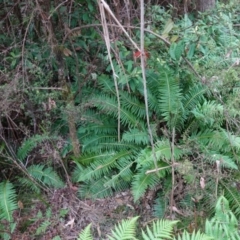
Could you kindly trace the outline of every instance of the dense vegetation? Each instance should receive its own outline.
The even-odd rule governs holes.
[[[162,237],[169,239],[239,239],[240,199],[239,193],[240,179],[239,171],[240,143],[239,109],[240,43],[240,7],[235,0],[219,2],[214,5],[214,1],[193,1],[173,1],[168,5],[163,1],[150,1],[145,5],[140,1],[115,1],[108,6],[105,1],[82,0],[74,1],[0,1],[0,47],[1,51],[0,78],[0,161],[1,167],[0,186],[0,236],[4,239],[10,239],[18,225],[13,213],[28,211],[23,207],[29,195],[45,203],[45,196],[54,196],[54,189],[70,188],[77,191],[79,199],[94,199],[105,198],[130,189],[135,204],[141,204],[153,190],[152,217],[163,219],[155,222],[152,229],[143,230],[142,236],[135,236],[136,218],[124,221],[115,228],[112,239],[156,239]],[[50,204],[43,223],[33,235],[42,236],[53,221]],[[79,239],[92,239],[89,226],[80,234]],[[179,231],[172,231],[177,224]],[[56,234],[55,239],[62,239]]]

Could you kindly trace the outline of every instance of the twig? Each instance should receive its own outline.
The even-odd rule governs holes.
[[[120,142],[121,132],[120,126],[121,114],[121,108],[119,92],[118,88],[117,77],[112,59],[111,52],[111,48],[109,35],[108,28],[106,20],[105,11],[105,9],[110,13],[113,18],[115,18],[108,5],[102,0],[98,0],[98,3],[100,11],[101,19],[104,35],[104,37],[107,49],[109,61],[110,61],[111,68],[113,72],[113,76],[116,93],[117,97],[118,107],[118,142]]]
[[[144,22],[145,24],[144,15],[144,0],[141,0],[140,10],[141,32],[140,38],[141,54],[141,65],[143,82],[144,92],[144,99],[145,103],[146,117],[149,135],[151,145],[153,156],[154,164],[156,169],[158,168],[157,163],[157,159],[155,150],[154,145],[153,136],[150,124],[149,116],[148,101],[147,86],[146,75],[145,71],[146,59],[144,45]],[[158,172],[157,173],[158,175]]]

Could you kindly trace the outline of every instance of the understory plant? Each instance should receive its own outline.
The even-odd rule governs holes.
[[[135,217],[128,220],[123,220],[117,225],[112,229],[112,233],[107,239],[115,240],[130,239],[142,239],[146,240],[161,239],[184,240],[213,240],[217,239],[224,240],[228,239],[229,240],[240,239],[239,234],[238,226],[238,222],[235,216],[229,208],[229,204],[227,200],[224,196],[220,196],[216,204],[215,211],[215,215],[211,219],[206,221],[205,226],[205,233],[201,233],[199,230],[196,232],[190,233],[184,230],[181,234],[174,234],[174,229],[179,221],[172,221],[164,219],[155,221],[152,223],[147,225],[146,229],[141,231],[141,237],[137,234],[136,230],[138,217]],[[91,223],[80,234],[78,240],[89,240],[93,239],[91,232]]]

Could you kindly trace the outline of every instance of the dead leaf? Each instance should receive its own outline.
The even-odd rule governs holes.
[[[76,219],[73,218],[65,224],[64,227],[70,226],[71,230],[73,228],[74,220]]]
[[[205,187],[205,180],[202,176],[200,179],[200,185],[203,190]]]

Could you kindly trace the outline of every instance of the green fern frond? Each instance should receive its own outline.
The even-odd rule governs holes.
[[[222,180],[221,179],[220,183],[223,188],[224,192],[224,197],[228,200],[231,210],[238,219],[240,219],[240,196],[239,191],[231,186],[230,186]]]
[[[220,161],[220,167],[229,168],[229,169],[233,169],[237,170],[238,168],[238,167],[235,163],[233,159],[228,156],[222,154],[212,153],[210,156],[210,160],[213,164],[216,163],[217,160]]]
[[[31,151],[41,142],[51,139],[53,139],[53,137],[51,137],[43,135],[35,135],[31,137],[24,141],[20,148],[19,148],[17,152],[17,156],[20,161],[24,161],[25,157],[26,158],[30,151]]]
[[[183,106],[185,111],[190,111],[203,102],[205,98],[204,95],[207,91],[207,88],[200,84],[193,84],[184,95],[183,102]]]
[[[47,167],[44,165],[33,165],[28,168],[27,169],[28,173],[35,179],[42,184],[52,187],[56,188],[60,188],[64,186],[64,183],[53,169],[52,167]]]
[[[214,239],[225,240],[225,239],[232,240],[239,240],[240,236],[238,232],[238,222],[235,216],[230,209],[228,200],[223,196],[220,196],[216,204],[215,211],[215,215],[210,221],[206,221],[205,227],[205,231],[208,235],[213,237]]]
[[[141,103],[138,98],[134,96],[129,94],[129,93],[122,91],[121,90],[120,96],[121,102],[121,106],[126,109],[130,111],[132,113],[137,117],[140,118],[145,119],[146,113],[145,106],[142,101]],[[151,117],[151,112],[150,115]]]
[[[172,155],[171,148],[169,140],[160,140],[162,141],[157,141],[155,144],[155,150],[157,158],[158,159],[168,162],[171,158],[171,153]],[[174,156],[175,160],[179,160],[181,156],[183,156],[184,153],[183,150],[176,146],[175,145],[174,152]]]
[[[154,202],[153,209],[153,216],[154,216],[160,219],[161,218],[163,218],[165,213],[167,209],[167,204],[166,200],[165,200],[163,195],[159,195],[155,200]]]
[[[224,111],[223,105],[219,104],[214,101],[206,101],[201,105],[197,105],[196,108],[193,109],[192,112],[199,125],[205,127],[203,126],[215,127],[220,128],[223,123],[224,116],[223,115],[223,109]]]
[[[112,236],[108,236],[110,240],[125,240],[130,239],[128,240],[137,239],[135,238],[136,230],[136,222],[138,218],[139,217],[134,217],[134,218],[127,220],[123,220],[117,225],[116,225],[112,231]]]
[[[101,150],[105,150],[109,148],[110,148],[111,144],[113,144],[117,142],[117,135],[115,134],[111,135],[102,133],[101,134],[89,133],[89,134],[82,136],[82,150],[83,152],[87,152]]]
[[[184,119],[183,118],[183,112],[182,99],[183,99],[179,85],[179,82],[171,76],[165,72],[161,76],[159,80],[159,93],[160,95],[159,106],[161,110],[163,118],[167,123],[169,128],[171,129],[174,127],[181,128]]]
[[[121,182],[129,182],[131,181],[133,176],[133,171],[132,173],[131,168],[134,162],[124,158],[124,159],[118,161],[118,170],[117,174],[112,174],[112,176],[110,180],[105,182],[104,186],[110,186],[117,190],[117,186],[116,183],[120,181]]]
[[[127,142],[139,144],[145,144],[145,145],[149,144],[149,135],[147,130],[143,131],[144,130],[134,129],[129,129],[128,131],[123,134],[122,141]]]
[[[168,171],[167,169],[163,169],[159,171],[158,170],[158,175],[155,173],[150,174],[146,174],[146,171],[150,169],[155,169],[155,167],[153,161],[151,161],[148,163],[150,164],[139,169],[138,170],[135,174],[132,181],[132,191],[135,203],[140,197],[142,197],[148,188],[152,188],[156,186],[159,182],[161,177],[162,178],[165,177],[165,176]],[[158,166],[159,168],[164,167],[162,168],[166,167],[166,163],[162,162],[158,162]]]
[[[199,231],[195,233],[195,231],[191,234],[185,231],[184,231],[182,235],[177,237],[178,238],[174,238],[174,240],[215,240],[214,238],[207,235],[203,233],[202,233]]]
[[[147,230],[146,234],[142,229],[142,235],[144,240],[161,239],[172,239],[172,237],[173,227],[179,222],[177,221],[161,220],[157,220],[159,221],[153,222],[152,229],[152,230],[147,226]]]
[[[51,224],[52,223],[48,220],[45,220],[45,221],[41,223],[41,225],[37,228],[36,233],[36,235],[44,234],[47,230],[47,229]]]
[[[17,205],[16,191],[15,190],[12,183],[8,182],[9,181],[5,181],[0,183],[0,220],[5,219],[10,222],[13,220],[12,214],[14,210],[18,208]]]
[[[19,183],[24,187],[22,188],[25,188],[31,190],[32,192],[39,193],[41,192],[41,189],[32,181],[28,178],[24,177],[22,177],[18,178]]]
[[[105,95],[101,94],[103,95],[95,96],[94,96],[91,100],[95,106],[96,107],[100,110],[113,117],[116,119],[118,118],[118,105],[116,96]],[[129,110],[121,106],[120,113],[121,123],[126,126],[134,127],[138,126],[142,127],[144,126],[144,122],[142,119],[138,118]]]
[[[91,224],[90,224],[86,227],[85,228],[79,235],[78,240],[93,240],[93,238],[91,232]]]
[[[81,187],[79,190],[79,196],[82,198],[92,198],[94,199],[99,198],[103,198],[107,197],[112,196],[114,192],[112,187],[108,186],[106,186],[104,187],[105,182],[109,180],[109,178],[104,177],[96,180],[94,180],[88,181],[81,185]]]

